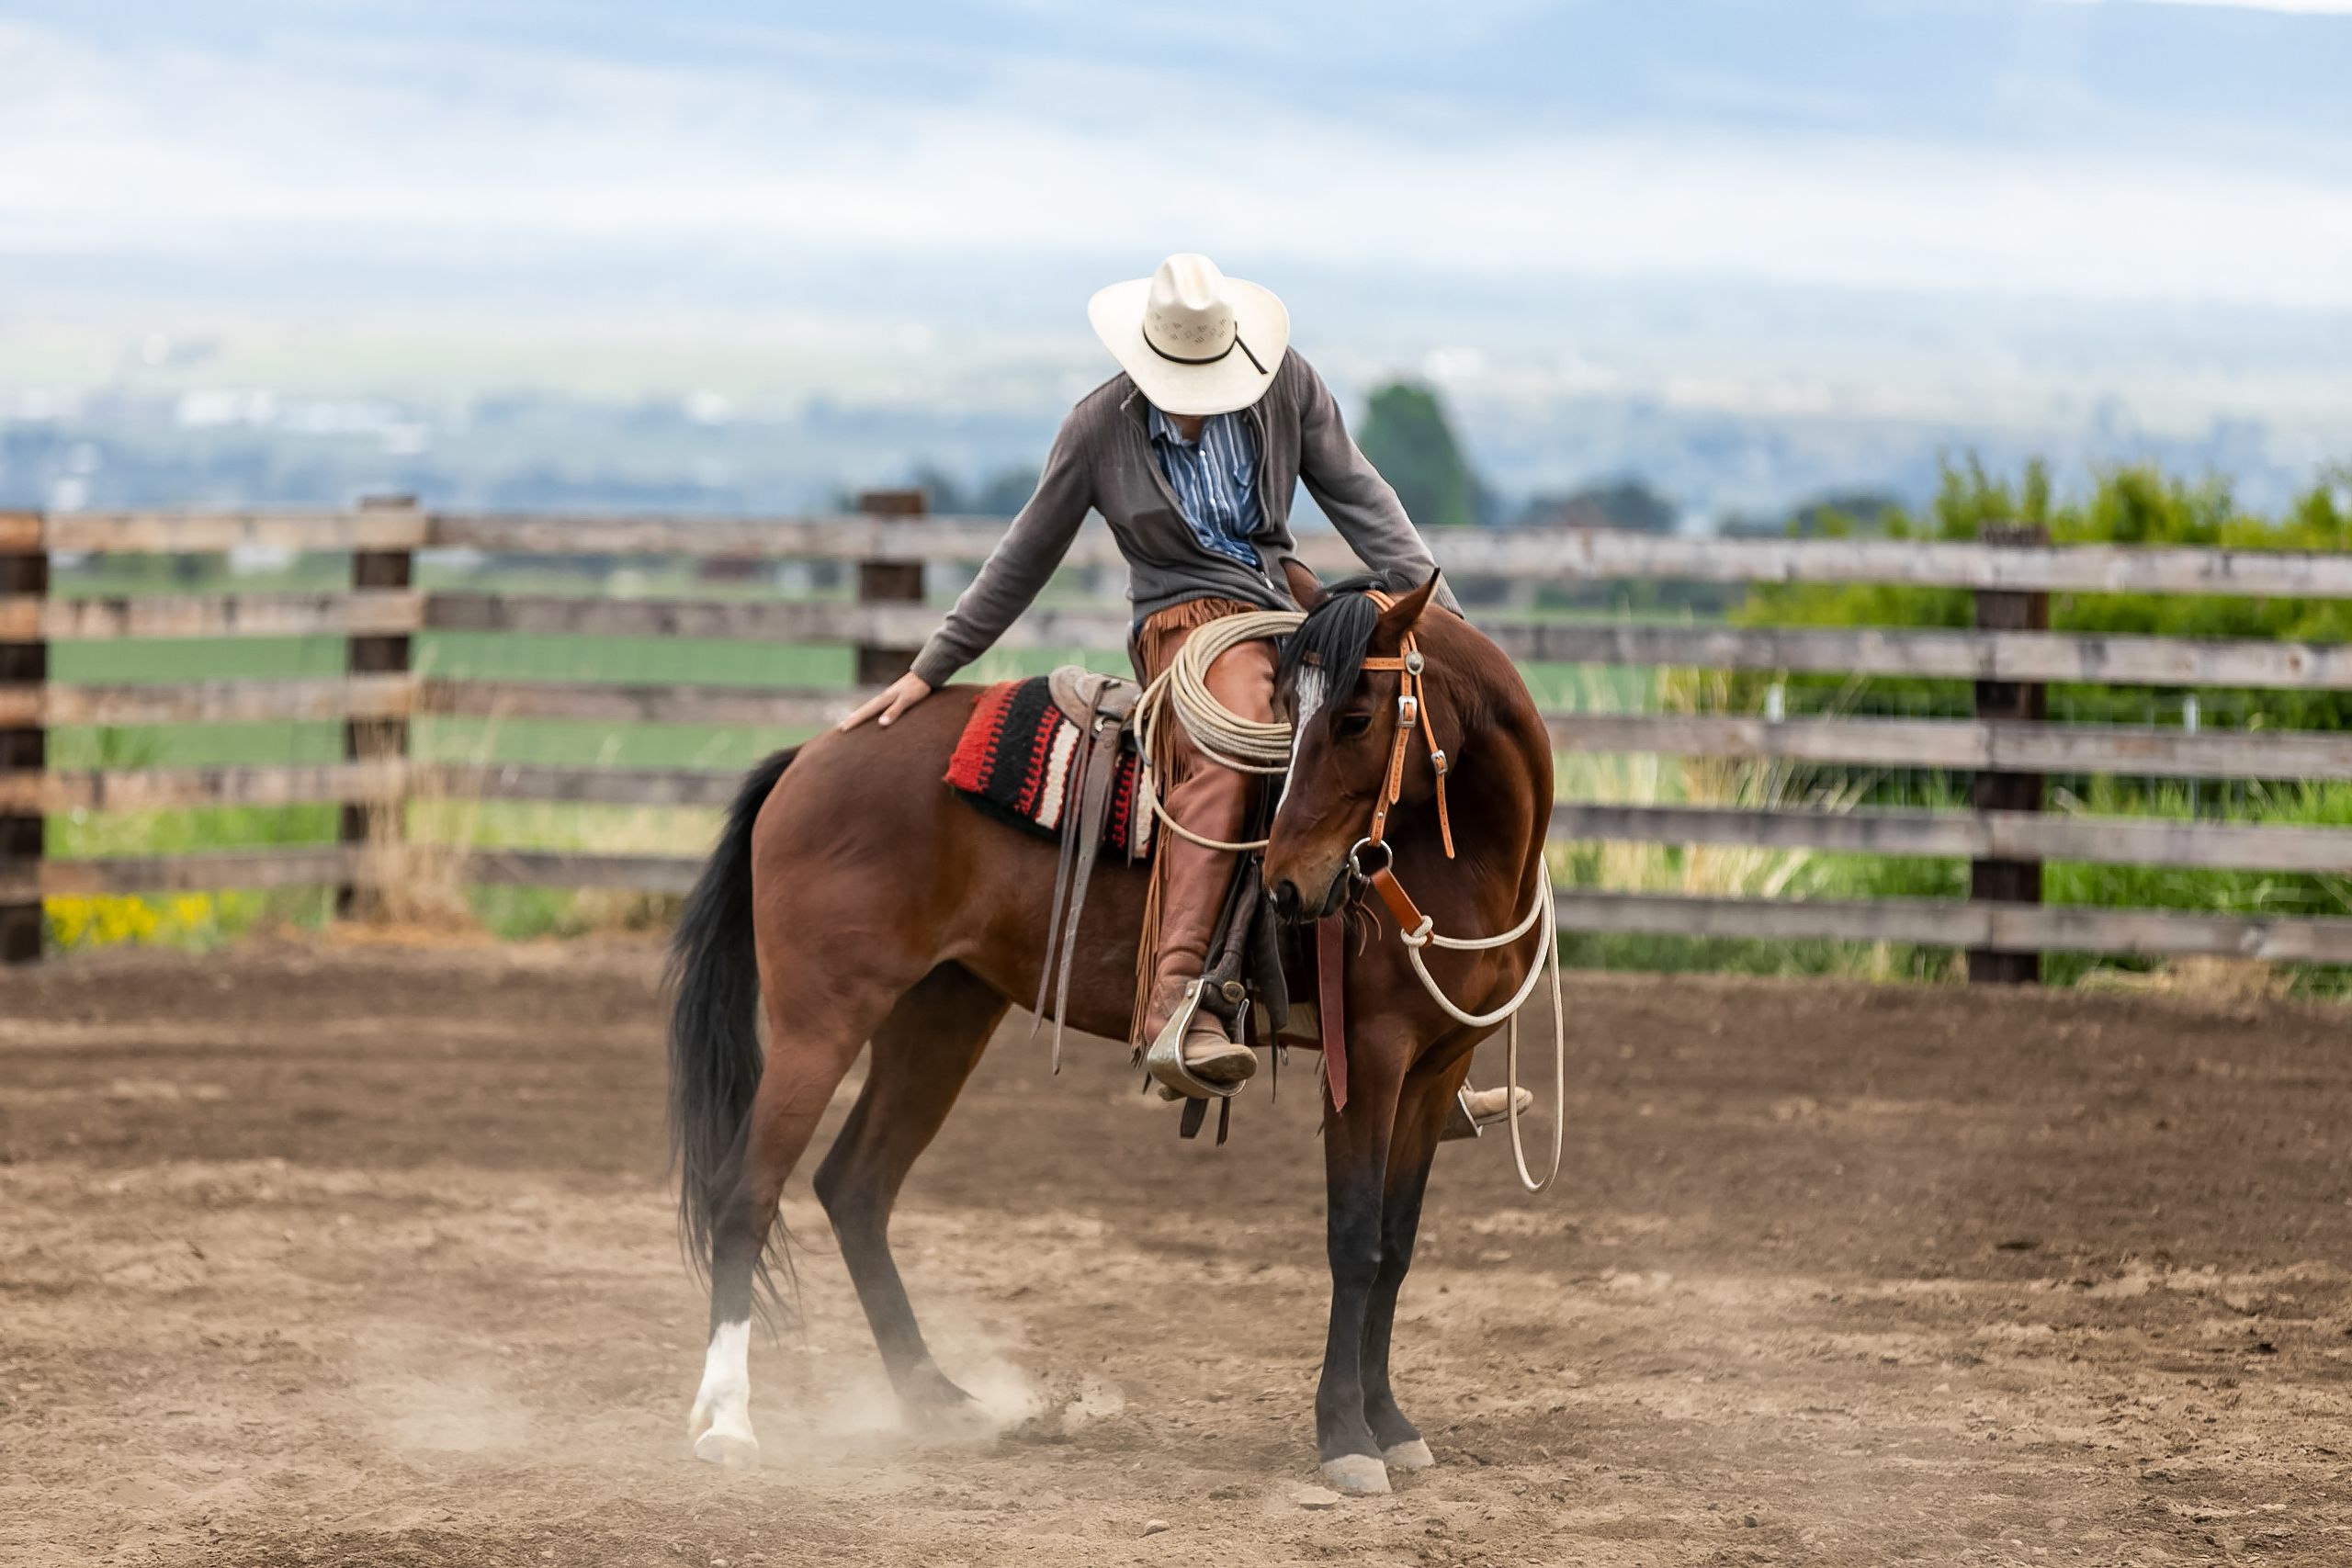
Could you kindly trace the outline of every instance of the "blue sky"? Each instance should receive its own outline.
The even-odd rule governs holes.
[[[0,1],[0,384],[70,373],[94,333],[204,330],[229,336],[253,374],[684,383],[877,397],[1057,397],[1096,366],[1080,310],[1091,288],[1192,247],[1283,290],[1317,355],[1364,369],[1418,367],[1494,399],[1616,386],[1750,402],[2126,396],[2188,416],[2240,406],[2352,418],[2352,4],[2199,5],[2069,0],[1357,4],[1112,6],[1065,0],[826,6],[592,0]]]

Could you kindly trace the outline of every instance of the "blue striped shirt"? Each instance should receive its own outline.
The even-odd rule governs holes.
[[[1262,524],[1262,509],[1257,485],[1261,458],[1255,429],[1245,411],[1206,417],[1198,442],[1185,440],[1172,420],[1153,405],[1148,414],[1149,434],[1160,469],[1175,492],[1192,533],[1204,548],[1232,558],[1256,570],[1262,567],[1252,539]]]

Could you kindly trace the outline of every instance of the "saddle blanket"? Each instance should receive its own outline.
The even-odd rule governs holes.
[[[944,782],[982,811],[1049,840],[1060,838],[1066,815],[1079,812],[1081,784],[1077,768],[1082,731],[1057,705],[1045,676],[991,685],[982,693],[953,753]],[[1103,845],[1136,860],[1148,855],[1154,822],[1149,807],[1139,800],[1141,765],[1131,732],[1118,734],[1119,753],[1102,831]]]

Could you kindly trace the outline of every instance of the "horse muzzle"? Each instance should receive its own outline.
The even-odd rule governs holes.
[[[1312,899],[1291,876],[1275,879],[1270,889],[1277,917],[1287,925],[1308,923],[1334,915],[1349,901],[1353,877],[1344,861],[1334,868]]]

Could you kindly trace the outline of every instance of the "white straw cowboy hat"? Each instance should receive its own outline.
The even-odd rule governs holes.
[[[1089,320],[1106,346],[1152,404],[1170,415],[1214,415],[1250,407],[1269,389],[1287,348],[1289,316],[1280,299],[1260,285],[1226,277],[1207,256],[1193,254],[1170,255],[1151,277],[1114,284],[1097,292],[1089,303]]]

